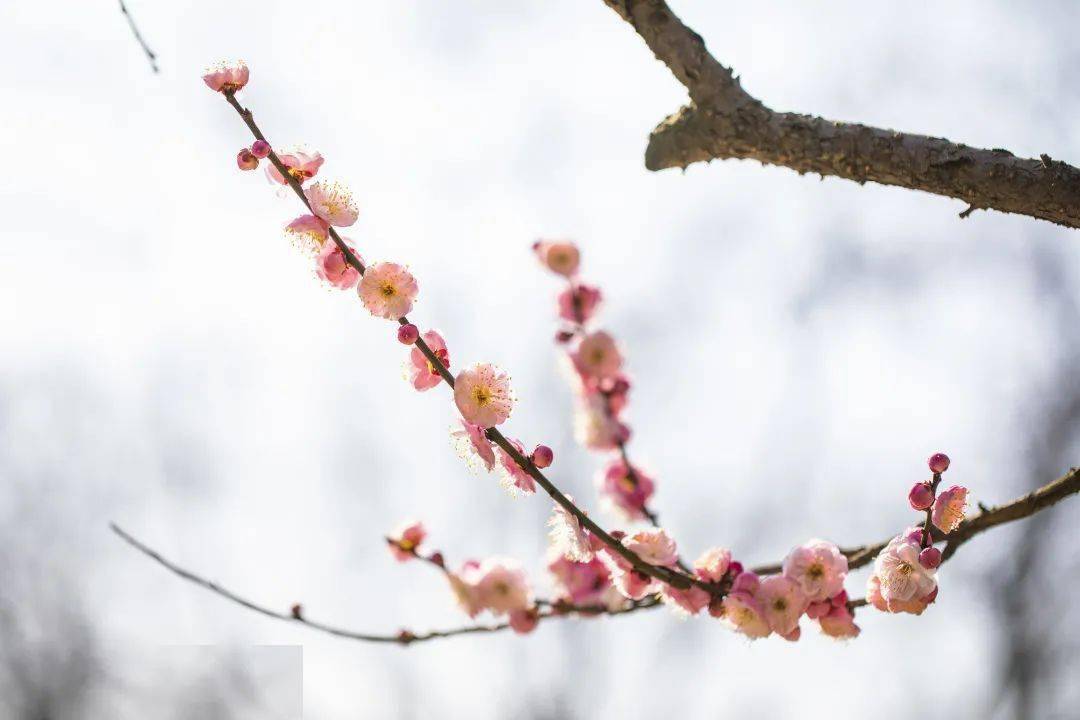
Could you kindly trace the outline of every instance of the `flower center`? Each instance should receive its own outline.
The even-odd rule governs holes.
[[[786,598],[776,598],[773,603],[773,609],[778,612],[783,612],[787,609],[788,605]]]
[[[628,474],[621,479],[620,483],[623,489],[629,492],[635,491],[637,485],[633,476]]]
[[[478,406],[483,407],[490,403],[492,398],[492,394],[489,388],[481,386],[473,389],[473,397]]]
[[[384,297],[387,298],[393,297],[397,292],[395,287],[392,283],[388,281],[384,281],[380,286],[379,290]]]
[[[913,568],[910,564],[906,563],[902,563],[898,566],[897,571],[900,575],[905,576],[909,575],[913,572]]]
[[[807,573],[811,579],[818,580],[822,578],[824,574],[824,568],[821,563],[813,563],[808,569]]]

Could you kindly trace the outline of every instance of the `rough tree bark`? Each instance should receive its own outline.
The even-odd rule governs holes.
[[[1080,227],[1080,169],[1042,154],[1040,159],[1018,158],[1007,150],[974,148],[942,139],[770,109],[743,89],[738,79],[709,53],[702,38],[680,21],[664,0],[603,0],[634,28],[658,58],[688,90],[692,102],[661,122],[651,134],[644,161],[648,169],[684,168],[695,162],[732,158],[751,159],[804,172],[898,186],[963,200],[969,205],[960,215],[964,218],[977,208],[1031,216],[1071,228]]]

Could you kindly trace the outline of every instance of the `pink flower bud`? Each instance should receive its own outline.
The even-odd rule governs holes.
[[[442,552],[436,551],[428,558],[432,563],[440,567],[445,567],[445,561]]]
[[[265,158],[270,154],[271,147],[267,141],[259,139],[255,141],[250,147],[251,154],[260,159]]]
[[[940,565],[942,555],[941,551],[936,548],[931,546],[923,549],[919,555],[919,561],[922,566],[929,569],[935,569]]]
[[[243,148],[238,154],[236,159],[237,165],[242,171],[250,171],[256,169],[259,163],[258,159],[246,148]]]
[[[532,455],[532,461],[536,467],[542,469],[550,466],[553,461],[553,452],[550,447],[543,445],[538,445],[535,449]]]
[[[509,623],[513,631],[518,634],[527,634],[533,631],[536,627],[539,621],[539,616],[535,607],[523,610],[515,610],[510,612]]]
[[[559,330],[555,335],[555,341],[560,344],[565,344],[569,342],[573,339],[575,335],[572,331],[564,330]]]
[[[936,453],[928,459],[928,464],[931,471],[938,474],[943,473],[950,467],[950,459],[945,453]]]
[[[909,502],[912,508],[918,511],[924,511],[930,508],[934,502],[934,492],[930,484],[923,482],[914,484],[909,493]]]
[[[419,332],[417,327],[413,323],[408,323],[400,326],[397,332],[397,338],[402,344],[409,345],[413,345],[419,337]]]
[[[738,561],[732,561],[729,565],[727,575],[733,578],[737,577],[739,575],[744,571],[744,567],[742,563]]]

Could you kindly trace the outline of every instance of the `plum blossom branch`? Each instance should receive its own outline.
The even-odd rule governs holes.
[[[125,4],[124,0],[119,0],[119,6],[122,13],[125,17],[132,33],[135,39],[139,44],[147,58],[153,72],[156,74],[160,72],[157,62],[156,54],[152,50],[144,39],[131,14]]]
[[[1039,158],[1021,158],[1004,149],[980,149],[942,139],[796,113],[774,111],[743,89],[737,76],[709,53],[701,36],[685,25],[664,0],[603,0],[633,28],[688,92],[690,103],[660,123],[651,133],[645,155],[645,167],[654,171],[718,159],[751,159],[808,173],[907,188],[962,200],[969,206],[959,215],[962,219],[978,208],[1021,214],[1073,228],[1080,227],[1080,169],[1042,154]]]
[[[678,588],[685,589],[693,584],[713,593],[717,589],[695,577],[671,569],[648,563],[600,527],[572,502],[520,451],[496,427],[487,427],[484,434],[497,445],[557,503],[569,512],[612,550],[632,565],[637,571]],[[239,115],[257,141],[265,144],[266,156],[280,175],[308,209],[314,211],[311,201],[298,180],[275,151],[254,120],[253,113],[238,102],[234,93],[247,82],[247,69],[244,65],[242,73],[235,83],[227,79],[216,88]],[[433,370],[454,390],[456,381],[445,363],[429,346],[422,336],[413,341]],[[332,224],[327,224],[325,231],[343,256],[345,262],[363,277],[366,271],[365,265],[339,234]],[[402,328],[412,325],[403,312],[397,319]]]
[[[510,628],[509,623],[467,625],[457,628],[419,633],[403,630],[393,634],[366,633],[314,621],[305,617],[301,606],[296,605],[288,612],[282,612],[243,597],[210,580],[172,562],[113,523],[109,527],[122,540],[175,575],[209,591],[228,601],[268,617],[300,624],[317,631],[344,638],[369,642],[407,645],[411,643],[468,634],[496,632]],[[942,562],[951,558],[959,547],[977,535],[1000,525],[1027,518],[1080,491],[1080,468],[1073,468],[1068,473],[1048,484],[1005,504],[988,508],[961,523],[957,529],[947,534],[934,530],[935,538],[947,543]],[[573,615],[589,617],[600,615],[620,616],[657,607],[663,604],[655,597],[649,597],[615,609],[596,604],[580,605],[563,601],[537,600],[536,604],[545,608],[537,615],[541,621]],[[866,565],[888,545],[886,541],[841,550],[852,570]],[[762,575],[780,572],[782,563],[755,566],[751,572]],[[865,606],[868,600],[862,598],[848,602],[850,608]]]
[[[245,598],[219,584],[182,567],[163,556],[128,533],[113,522],[110,529],[126,543],[170,572],[228,601],[265,616],[287,622],[299,624],[316,631],[339,637],[366,642],[406,645],[414,643],[463,635],[499,632],[511,628],[510,622],[467,625],[455,628],[417,633],[404,629],[392,634],[366,633],[307,619],[300,604],[296,604],[287,612],[280,611]],[[660,602],[653,597],[614,609],[599,605],[578,605],[561,601],[538,600],[537,605],[546,607],[536,615],[539,621],[573,615],[592,616],[602,615],[619,616],[658,606]]]

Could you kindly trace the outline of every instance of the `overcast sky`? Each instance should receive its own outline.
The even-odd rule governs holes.
[[[280,233],[300,204],[233,160],[250,136],[231,109],[200,82],[203,66],[237,56],[252,67],[244,98],[274,145],[309,143],[328,158],[321,174],[350,183],[362,210],[349,235],[365,258],[409,263],[422,288],[413,320],[444,332],[455,367],[486,360],[511,370],[519,400],[507,432],[555,448],[553,479],[601,517],[591,480],[602,460],[573,445],[570,401],[551,341],[556,282],[537,267],[528,249],[536,236],[572,236],[582,245],[584,277],[605,289],[604,325],[624,342],[634,379],[631,450],[658,478],[657,510],[688,556],[720,543],[749,563],[776,561],[792,546],[819,535],[844,545],[880,540],[912,520],[904,495],[934,450],[954,457],[948,479],[968,485],[977,501],[1000,502],[1053,479],[1030,473],[1032,438],[1046,433],[1044,406],[1075,389],[1075,309],[1080,243],[1074,231],[1022,217],[980,212],[960,221],[961,202],[732,161],[651,174],[642,165],[648,131],[686,100],[681,86],[602,0],[336,2],[127,2],[162,65],[153,75],[114,2],[0,4],[4,173],[0,173],[0,607],[15,665],[78,645],[94,670],[69,717],[153,717],[139,698],[222,698],[215,717],[290,717],[297,657],[257,652],[257,645],[301,645],[307,718],[552,717],[724,716],[749,709],[764,717],[985,717],[999,699],[1004,619],[988,588],[1008,568],[1019,525],[973,541],[940,574],[940,599],[922,618],[861,612],[862,638],[840,645],[808,629],[797,646],[774,639],[751,644],[706,618],[681,622],[665,609],[619,619],[546,623],[532,636],[475,636],[400,649],[331,639],[239,609],[164,572],[107,533],[111,519],[183,564],[280,609],[302,600],[311,617],[374,632],[454,626],[466,621],[435,572],[392,562],[380,538],[404,518],[422,518],[446,557],[519,556],[544,594],[545,498],[509,499],[493,478],[470,476],[447,443],[453,408],[445,388],[419,395],[400,379],[404,353],[389,323],[371,318],[352,294],[328,291]],[[672,7],[767,105],[1079,163],[1077,7],[1070,3],[726,3],[680,0]],[[215,645],[210,655],[246,679],[208,690],[174,646]],[[1047,622],[1075,643],[1075,615],[1049,605]],[[1059,598],[1080,590],[1074,571],[1044,577]],[[1051,468],[1077,464],[1074,435],[1059,446]],[[1066,505],[1039,521],[1074,526],[1078,508]],[[861,596],[866,573],[854,574],[848,590]]]

